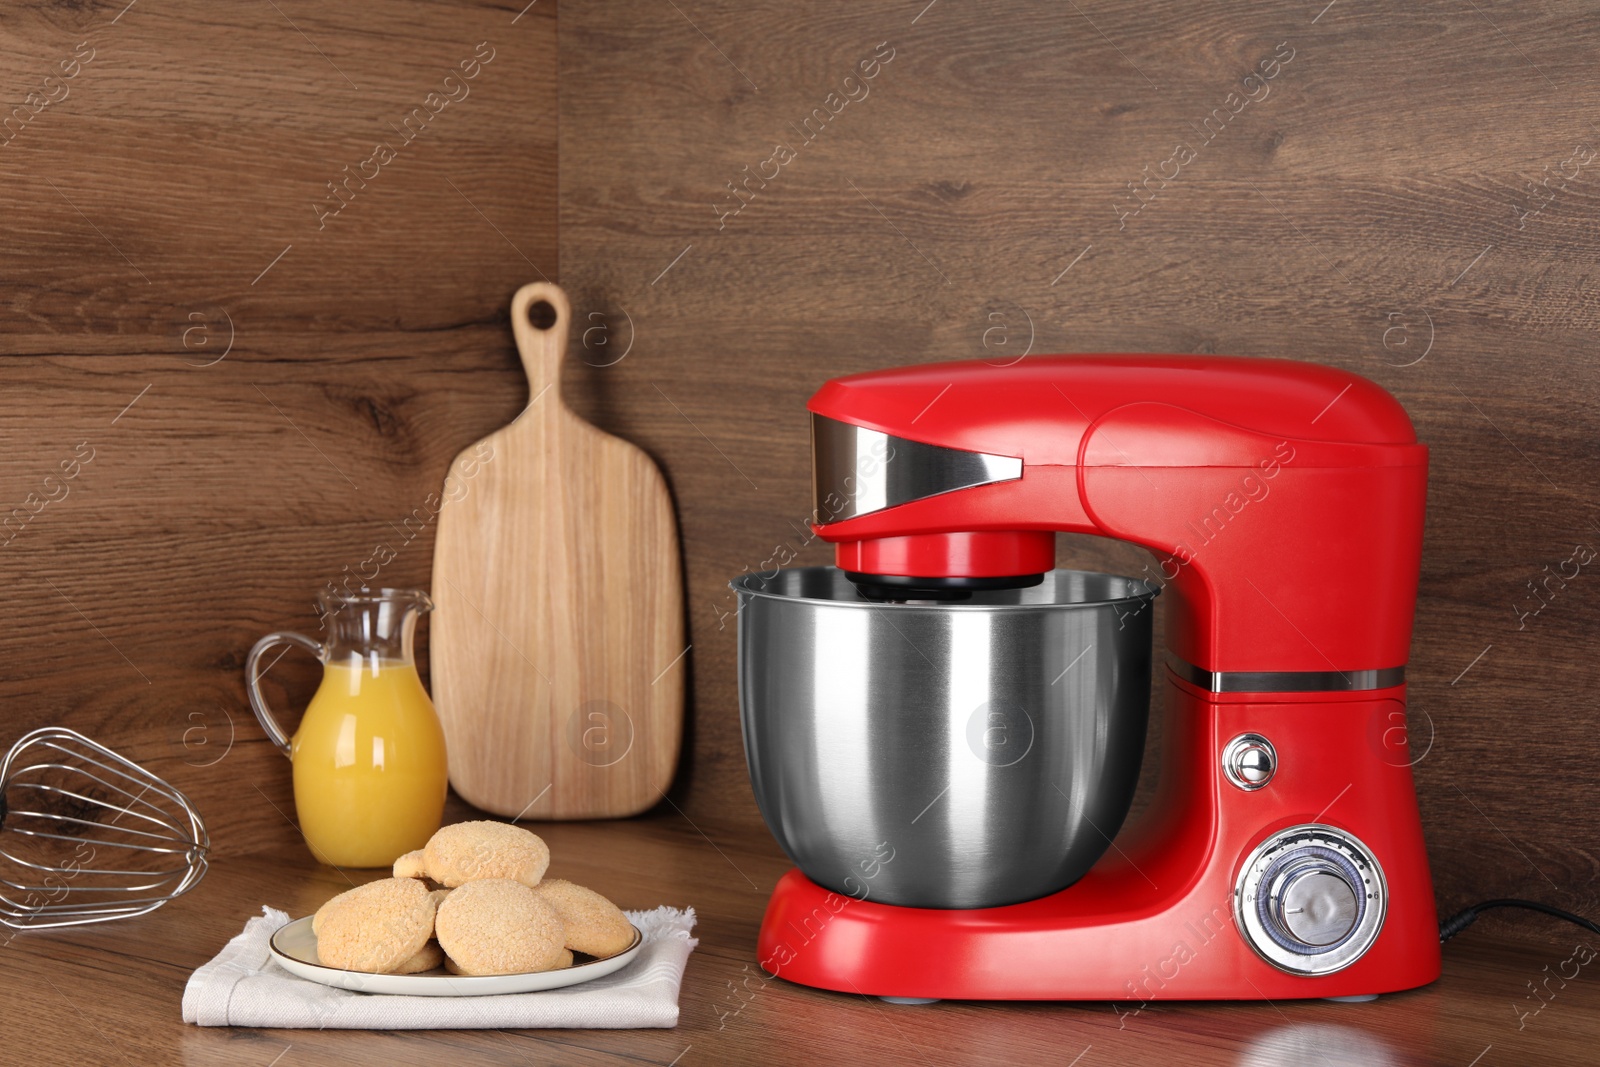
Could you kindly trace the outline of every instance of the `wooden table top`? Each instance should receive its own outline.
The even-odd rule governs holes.
[[[1586,967],[1572,980],[1550,979],[1545,1001],[1533,1000],[1528,986],[1556,972],[1588,934],[1559,925],[1511,928],[1490,917],[1447,945],[1443,978],[1428,988],[1363,1003],[1165,1003],[1124,1019],[1106,1003],[1003,1004],[959,1002],[909,1008],[767,980],[755,968],[754,941],[767,894],[788,865],[769,838],[704,835],[674,811],[625,822],[540,825],[553,853],[552,873],[600,888],[627,908],[694,905],[700,945],[688,962],[677,1029],[624,1031],[293,1031],[193,1027],[180,1021],[184,981],[266,904],[304,915],[347,884],[342,874],[299,855],[221,858],[194,892],[146,917],[74,931],[23,932],[5,942],[0,982],[0,1047],[5,1061],[35,1064],[166,1063],[295,1067],[302,1064],[617,1064],[798,1063],[1149,1064],[1353,1064],[1555,1065],[1592,1063],[1600,1041],[1600,986]]]

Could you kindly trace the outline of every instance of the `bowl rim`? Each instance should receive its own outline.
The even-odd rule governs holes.
[[[1126,596],[1061,603],[976,604],[957,601],[929,603],[887,602],[862,599],[850,601],[791,595],[751,587],[751,583],[772,581],[778,574],[808,572],[829,572],[844,574],[840,568],[830,565],[813,565],[803,567],[775,568],[769,577],[761,577],[769,572],[747,571],[727,582],[737,595],[767,599],[786,604],[805,604],[848,609],[863,608],[900,611],[1027,612],[1061,611],[1102,608],[1113,605],[1155,601],[1164,588],[1146,579],[1111,573],[1069,568],[1054,568],[1046,574],[1077,574],[1119,579],[1146,590]]]

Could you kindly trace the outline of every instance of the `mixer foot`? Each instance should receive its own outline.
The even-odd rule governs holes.
[[[901,1005],[925,1005],[938,1003],[940,998],[929,998],[886,996],[879,996],[880,1000],[887,1003]]]
[[[1378,999],[1378,994],[1363,994],[1359,995],[1341,996],[1321,998],[1325,1001],[1339,1003],[1365,1003]]]

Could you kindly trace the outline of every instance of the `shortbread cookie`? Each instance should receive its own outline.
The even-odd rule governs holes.
[[[439,908],[435,924],[438,942],[463,975],[511,974],[544,971],[570,964],[570,955],[565,948],[563,928],[554,908],[521,882],[507,878],[472,879],[454,890]]]
[[[435,940],[430,939],[424,945],[422,949],[390,973],[401,974],[415,974],[438,968],[445,959],[443,951]]]
[[[429,877],[447,887],[456,887],[473,880],[507,878],[531,887],[538,884],[549,864],[549,849],[543,840],[533,833],[515,825],[491,821],[470,821],[443,827],[433,835],[424,849],[426,873]]]
[[[405,878],[386,878],[369,883],[343,894],[324,915],[317,933],[319,962],[328,966],[377,974],[390,973],[421,951],[433,932],[436,905],[430,892],[420,880]]]
[[[569,950],[563,950],[562,959],[550,970],[564,969],[572,967],[574,963],[573,953]],[[447,956],[445,956],[443,965],[445,970],[452,975],[466,976],[466,972],[462,971],[456,963]]]
[[[420,849],[401,855],[395,862],[393,866],[393,876],[397,878],[422,878],[426,876],[425,857],[425,851]]]
[[[572,950],[603,958],[622,952],[632,944],[635,934],[634,928],[620,909],[599,893],[562,879],[543,880],[535,890],[536,894],[553,906],[561,920],[565,933],[565,946]]]
[[[314,935],[318,933],[325,918],[337,904],[350,895],[354,889],[337,894],[328,900],[314,913],[312,921],[312,930]]]

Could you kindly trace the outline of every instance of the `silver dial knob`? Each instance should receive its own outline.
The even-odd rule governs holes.
[[[1253,949],[1271,964],[1295,974],[1317,975],[1335,972],[1355,961],[1372,945],[1382,925],[1386,904],[1386,885],[1380,865],[1360,840],[1345,832],[1320,824],[1304,824],[1273,834],[1247,857],[1236,882],[1234,907],[1237,926]]]
[[[1274,747],[1266,737],[1255,733],[1245,733],[1235,737],[1223,748],[1222,761],[1225,774],[1231,783],[1245,791],[1254,791],[1267,785],[1275,773],[1277,765],[1277,757]]]
[[[1307,856],[1291,862],[1270,887],[1271,900],[1270,915],[1281,933],[1287,938],[1300,944],[1319,948],[1336,944],[1352,930],[1360,916],[1360,898],[1344,872],[1332,864],[1313,856]]]

